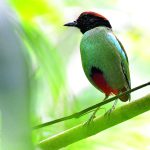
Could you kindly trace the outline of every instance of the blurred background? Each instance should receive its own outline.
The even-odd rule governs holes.
[[[123,44],[128,55],[130,67],[131,81],[132,88],[150,80],[149,76],[150,72],[149,66],[150,64],[150,50],[149,46],[150,36],[150,17],[149,0],[125,0],[93,0],[60,0],[28,0],[24,1],[18,0],[7,0],[7,7],[12,10],[7,10],[9,16],[14,23],[19,25],[13,27],[13,30],[17,32],[21,41],[24,45],[23,51],[25,58],[25,64],[27,64],[28,75],[30,84],[28,88],[30,93],[30,117],[33,126],[74,113],[99,102],[104,98],[104,94],[95,89],[88,81],[83,72],[80,57],[80,42],[82,35],[78,29],[72,28],[67,28],[62,25],[68,22],[73,21],[84,11],[94,11],[103,15],[109,19],[115,33]],[[121,150],[150,150],[150,111],[126,122],[106,130],[96,135],[66,147],[64,150],[92,150]],[[37,143],[41,140],[84,122],[88,119],[90,114],[88,114],[78,119],[74,119],[60,123],[34,131],[32,138],[34,143]],[[131,94],[131,101],[135,100],[149,93],[150,87],[146,87]],[[103,114],[106,110],[110,108],[112,104],[108,104],[101,109],[98,114]],[[119,102],[117,106],[126,104],[122,102]]]

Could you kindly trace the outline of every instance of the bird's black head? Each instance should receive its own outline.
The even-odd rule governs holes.
[[[81,14],[76,21],[65,24],[64,26],[70,26],[79,28],[82,33],[86,33],[85,32],[99,26],[104,26],[110,28],[112,28],[108,20],[103,16],[97,13],[93,12],[85,12],[81,13]]]

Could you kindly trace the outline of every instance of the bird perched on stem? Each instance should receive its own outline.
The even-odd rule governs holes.
[[[116,95],[131,89],[130,78],[128,59],[127,55],[123,46],[116,36],[114,34],[112,30],[112,27],[109,21],[103,16],[97,13],[89,11],[90,12],[85,12],[81,13],[81,14],[76,21],[65,24],[65,26],[74,27],[78,27],[83,34],[83,36],[80,44],[80,48],[82,63],[83,68],[86,76],[91,83],[93,85],[99,90],[105,94],[105,96],[104,100],[106,100],[111,94],[115,94]],[[120,100],[124,102],[130,100],[130,94],[129,94],[119,97]],[[97,108],[93,114],[90,119],[91,120],[94,118],[96,113],[99,108]],[[114,109],[117,101],[116,100],[111,110]]]

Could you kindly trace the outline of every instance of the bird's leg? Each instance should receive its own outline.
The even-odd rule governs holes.
[[[84,124],[88,124],[87,125],[91,123],[95,117],[95,116],[97,112],[100,108],[101,107],[97,107],[93,113],[90,117],[89,120]],[[105,101],[108,97],[108,95],[105,95],[105,98],[102,100]]]
[[[105,115],[109,115],[115,108],[118,101],[118,99],[116,99],[113,104],[112,108],[109,109],[105,114]]]

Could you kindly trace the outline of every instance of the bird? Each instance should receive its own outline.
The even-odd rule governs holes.
[[[86,76],[92,85],[100,91],[105,94],[105,96],[104,100],[107,100],[109,96],[113,94],[117,95],[131,89],[131,84],[129,67],[129,63],[128,59],[127,54],[122,44],[114,33],[112,29],[112,27],[108,19],[102,15],[98,13],[90,11],[86,11],[82,13],[81,13],[77,19],[75,21],[64,24],[64,26],[73,27],[80,29],[80,30],[83,35],[83,36],[80,43],[80,51],[83,69]],[[131,99],[130,93],[119,97],[121,101],[125,102]],[[98,111],[99,107],[94,111],[92,115],[89,120],[92,121],[95,116],[96,112]],[[110,110],[110,112],[114,109],[117,102],[117,99],[114,104]]]

